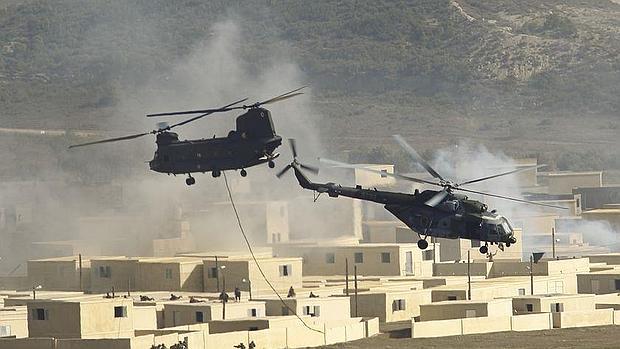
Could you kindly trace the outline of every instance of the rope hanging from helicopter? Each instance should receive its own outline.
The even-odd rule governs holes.
[[[226,175],[226,171],[222,171],[226,187],[231,205],[235,214],[238,226],[253,260],[255,263],[264,280],[269,286],[273,292],[278,298],[283,305],[287,308],[289,312],[292,312],[303,325],[310,330],[323,334],[326,334],[322,331],[311,327],[297,314],[296,310],[292,309],[284,300],[280,294],[279,294],[265,274],[256,257],[244,229],[237,209],[232,194]]]

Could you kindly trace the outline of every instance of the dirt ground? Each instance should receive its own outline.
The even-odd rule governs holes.
[[[575,348],[601,349],[606,348],[620,348],[619,336],[620,326],[603,326],[601,327],[594,327],[567,329],[558,329],[542,331],[520,332],[507,332],[476,335],[455,336],[438,338],[420,339],[403,338],[410,334],[404,331],[381,334],[371,338],[352,342],[326,346],[324,348],[360,349],[365,348],[387,349],[406,348],[410,349],[457,348],[461,349],[478,348],[509,348],[513,349],[550,348],[560,348],[564,349]]]

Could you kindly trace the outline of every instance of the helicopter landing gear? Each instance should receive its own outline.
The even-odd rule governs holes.
[[[417,243],[419,249],[424,250],[428,247],[428,242],[426,240],[422,239],[420,239]]]
[[[484,244],[486,245],[481,246],[479,249],[480,253],[483,254],[487,254],[488,252],[488,245]]]
[[[195,183],[195,178],[190,175],[186,180],[186,184],[189,186],[194,185]]]
[[[242,177],[246,177],[247,175],[247,171],[245,169],[241,169],[240,174]]]
[[[212,173],[212,177],[216,178],[221,176],[221,171],[219,170],[213,170]]]
[[[271,161],[268,161],[268,167],[272,169],[275,168],[275,162],[273,160],[269,160]]]
[[[509,243],[508,241],[505,245],[506,247],[510,247],[511,245],[510,241]]]

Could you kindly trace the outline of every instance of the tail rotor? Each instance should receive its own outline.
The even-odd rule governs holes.
[[[293,161],[282,169],[281,171],[276,174],[276,177],[280,178],[292,168],[305,170],[315,174],[315,175],[319,173],[319,169],[315,167],[304,164],[298,161],[298,155],[296,143],[295,139],[290,138],[289,143],[293,157]]]

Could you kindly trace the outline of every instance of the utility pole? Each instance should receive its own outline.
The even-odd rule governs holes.
[[[348,297],[349,293],[349,271],[348,262],[348,258],[345,258],[345,293]]]
[[[358,291],[357,272],[357,267],[358,266],[354,265],[354,288],[355,306],[355,317],[358,317]]]
[[[552,258],[555,259],[556,259],[555,240],[555,228],[553,227],[551,228],[552,244]]]
[[[530,266],[529,270],[530,274],[530,283],[531,295],[534,295],[534,285],[533,268],[533,257],[534,256],[530,255]]]
[[[225,320],[226,310],[227,296],[226,292],[225,275],[226,274],[222,273],[223,287],[222,301],[223,307],[223,320]],[[219,275],[219,269],[218,271],[218,277]]]
[[[215,267],[217,282],[217,291],[219,294],[220,290],[220,285],[219,272],[218,257],[216,254],[215,259]]]
[[[82,255],[80,254],[78,255],[79,265],[78,263],[79,271],[79,289],[82,293],[83,291],[83,285],[82,276],[83,268],[82,259]]]
[[[470,262],[470,250],[468,250],[467,253],[467,268],[468,286],[468,290],[467,299],[470,300],[471,300],[471,281]]]
[[[432,272],[432,276],[435,276],[436,255],[436,239],[435,237],[431,237],[431,240],[433,244],[433,259]]]

